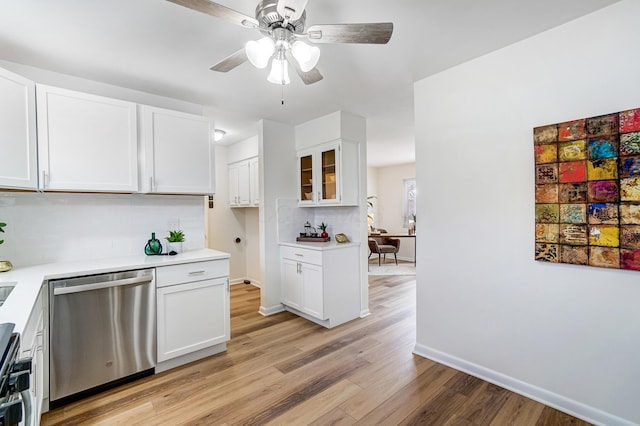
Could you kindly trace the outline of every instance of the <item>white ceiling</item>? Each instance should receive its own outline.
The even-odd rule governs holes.
[[[46,69],[209,106],[215,113],[216,126],[228,132],[227,142],[235,142],[256,134],[256,122],[263,118],[294,125],[341,109],[367,117],[369,166],[380,166],[414,161],[413,85],[415,81],[614,3],[619,0],[348,0],[310,0],[307,6],[307,24],[370,22],[394,22],[394,33],[388,45],[320,45],[321,57],[318,66],[325,79],[307,87],[292,73],[292,84],[284,87],[284,107],[280,103],[282,87],[266,82],[267,70],[259,70],[246,63],[226,74],[209,71],[210,66],[243,46],[247,41],[260,38],[260,33],[162,0],[0,0],[0,59]],[[218,0],[220,4],[252,16],[258,0]]]

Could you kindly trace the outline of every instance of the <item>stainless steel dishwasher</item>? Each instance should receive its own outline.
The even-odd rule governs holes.
[[[153,373],[156,359],[156,299],[154,269],[147,269],[50,281],[50,399],[52,408],[102,389],[136,377]]]

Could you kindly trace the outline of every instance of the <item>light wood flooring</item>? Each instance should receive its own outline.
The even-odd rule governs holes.
[[[42,425],[263,425],[394,425],[401,424],[426,425],[588,425],[582,421],[474,377],[412,354],[415,338],[415,282],[412,276],[370,276],[370,307],[372,315],[329,330],[286,312],[268,317],[258,315],[259,289],[249,285],[235,285],[231,289],[232,335],[227,352],[163,373],[137,381],[49,412],[43,418]]]

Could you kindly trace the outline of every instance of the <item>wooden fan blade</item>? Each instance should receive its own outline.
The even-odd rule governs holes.
[[[308,40],[314,43],[354,43],[377,44],[385,44],[390,40],[393,30],[393,23],[366,23],[362,24],[332,24],[314,25],[308,28],[307,33]]]
[[[235,68],[248,60],[246,54],[245,47],[239,50],[220,61],[211,67],[210,70],[220,72],[227,72]]]
[[[278,0],[277,7],[276,6],[277,11],[282,17],[291,21],[295,21],[301,17],[309,0]]]
[[[307,72],[303,72],[298,62],[293,56],[289,50],[285,54],[288,61],[295,69],[297,73],[306,86],[317,82],[323,79],[322,75],[316,67]]]
[[[241,26],[251,28],[257,28],[259,24],[257,20],[234,10],[208,0],[166,0],[171,2],[188,8],[197,11],[208,14],[212,16],[227,20]]]

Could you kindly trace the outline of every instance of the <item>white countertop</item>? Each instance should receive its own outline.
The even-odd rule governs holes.
[[[330,250],[339,249],[356,246],[360,246],[360,244],[352,242],[346,243],[338,243],[334,241],[329,241],[327,242],[279,242],[280,245],[303,248],[307,249],[320,250]]]
[[[15,324],[15,331],[22,332],[30,315],[42,285],[47,280],[79,276],[156,267],[195,262],[230,258],[230,254],[210,249],[201,249],[170,256],[151,256],[141,255],[80,261],[54,263],[18,268],[0,274],[0,286],[4,283],[16,283],[15,287],[5,302],[0,308],[0,323],[10,322]]]

